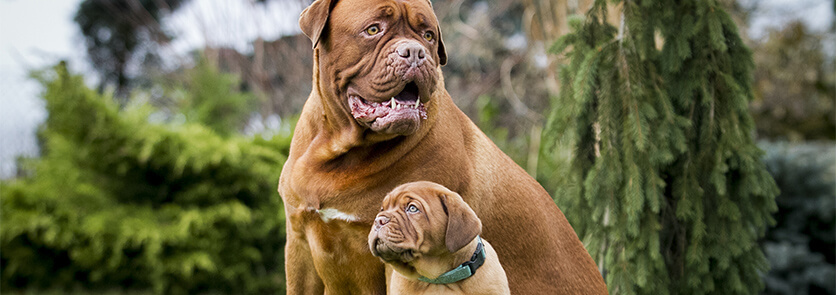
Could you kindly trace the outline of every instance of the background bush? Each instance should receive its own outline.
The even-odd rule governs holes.
[[[2,199],[2,222],[0,262],[3,266],[0,286],[6,292],[21,288],[49,290],[103,290],[107,289],[148,290],[168,294],[206,293],[259,294],[282,291],[284,287],[283,270],[284,219],[281,201],[276,192],[276,184],[290,141],[290,135],[278,135],[269,139],[236,137],[226,138],[201,125],[188,122],[155,124],[149,123],[150,108],[134,107],[119,110],[112,98],[100,95],[86,87],[81,77],[69,74],[63,64],[39,74],[46,90],[43,95],[49,115],[40,132],[43,157],[24,163],[27,176],[4,183],[0,195]],[[216,79],[218,83],[196,82],[197,86],[218,85],[228,78],[204,66],[196,70],[205,72],[200,79]]]
[[[778,210],[775,215],[776,226],[770,229],[761,244],[769,260],[771,269],[764,277],[766,287],[765,294],[835,294],[835,205],[835,146],[813,144],[793,145],[786,143],[764,143],[760,145],[766,152],[764,161],[782,193],[776,198]]]

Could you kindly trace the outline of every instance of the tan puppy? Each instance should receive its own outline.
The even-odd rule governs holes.
[[[510,294],[506,275],[492,246],[478,236],[482,227],[478,217],[459,195],[436,183],[422,181],[405,184],[396,188],[384,198],[382,210],[376,218],[369,236],[370,251],[397,271],[389,276],[388,294]]]
[[[544,189],[491,142],[456,106],[445,89],[441,69],[447,59],[442,35],[429,0],[316,0],[302,14],[299,25],[314,45],[313,88],[297,123],[288,157],[280,177],[278,190],[284,201],[286,218],[286,280],[288,294],[382,294],[386,292],[385,268],[380,259],[370,254],[367,238],[383,196],[402,183],[423,180],[436,182],[460,194],[484,223],[482,237],[491,241],[507,274],[510,289],[515,294],[606,294],[605,285],[594,263],[564,216]]]

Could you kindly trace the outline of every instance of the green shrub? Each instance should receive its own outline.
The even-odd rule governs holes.
[[[766,151],[764,162],[781,190],[781,194],[776,199],[779,210],[774,215],[777,222],[776,226],[770,229],[761,244],[771,265],[770,271],[765,274],[766,294],[835,294],[835,199],[835,146],[801,145],[791,145],[783,143],[763,143],[759,146]]]
[[[102,96],[86,87],[81,77],[69,74],[62,64],[40,76],[45,88],[44,97],[49,116],[40,131],[42,158],[22,163],[29,176],[1,183],[2,227],[0,234],[1,287],[4,291],[27,290],[101,290],[150,291],[168,294],[202,293],[257,294],[284,291],[283,265],[284,219],[281,201],[276,192],[276,183],[290,143],[290,134],[268,138],[225,137],[199,124],[153,124],[148,122],[149,108],[131,108],[120,111],[111,98]]]
[[[200,58],[195,68],[186,71],[185,75],[187,79],[186,84],[190,91],[183,91],[185,98],[180,102],[187,121],[199,123],[224,136],[234,134],[244,126],[250,116],[250,112],[256,104],[257,98],[252,93],[237,91],[240,83],[235,75],[222,72],[204,58]]]

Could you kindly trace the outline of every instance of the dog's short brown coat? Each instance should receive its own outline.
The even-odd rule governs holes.
[[[300,26],[315,44],[313,90],[304,107],[295,130],[288,159],[283,168],[278,189],[284,201],[286,217],[286,277],[288,294],[386,294],[385,267],[379,260],[368,252],[367,235],[384,195],[401,183],[423,180],[436,182],[460,194],[484,222],[483,236],[492,242],[506,271],[512,294],[606,294],[606,289],[594,263],[563,215],[543,188],[490,141],[455,105],[445,89],[441,69],[447,58],[442,36],[429,0],[316,0],[301,15]],[[351,95],[362,97],[367,103],[385,102],[409,84],[415,84],[428,118],[420,121],[401,121],[394,125],[372,127],[355,119],[347,99]],[[422,54],[420,61],[413,59],[408,67],[399,50],[400,44],[412,44],[411,50]]]

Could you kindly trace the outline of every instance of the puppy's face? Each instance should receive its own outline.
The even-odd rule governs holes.
[[[369,236],[369,244],[371,252],[382,260],[395,266],[407,267],[415,261],[425,256],[438,256],[455,252],[468,244],[480,233],[482,225],[474,212],[459,195],[438,184],[427,182],[415,182],[399,186],[387,195],[383,202],[382,210],[377,216]]]

